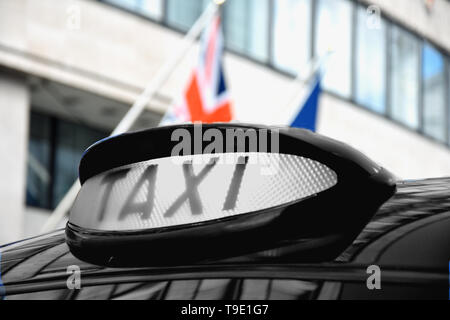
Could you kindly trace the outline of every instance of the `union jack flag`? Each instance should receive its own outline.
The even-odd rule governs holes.
[[[163,120],[162,124],[190,122],[200,122],[204,123],[223,122],[228,122],[233,119],[231,103],[224,76],[222,61],[223,51],[223,37],[221,27],[221,19],[218,15],[213,18],[211,23],[205,30],[202,36],[199,61],[191,76],[180,102],[170,109]]]

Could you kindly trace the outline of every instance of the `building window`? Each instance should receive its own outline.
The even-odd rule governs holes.
[[[424,133],[442,142],[446,141],[447,136],[446,127],[446,105],[445,96],[446,92],[444,58],[437,50],[428,44],[424,44],[422,52],[422,74],[423,96],[423,129]]]
[[[353,3],[345,0],[318,0],[315,24],[316,35],[315,36],[315,55],[319,57],[325,56],[328,52],[333,51],[326,65],[326,71],[323,83],[324,88],[343,97],[350,97],[351,91],[351,66],[352,56],[351,52],[352,44],[352,25]]]
[[[51,200],[50,197],[50,169],[51,147],[50,118],[35,113],[31,113],[30,120],[29,134],[28,153],[27,186],[26,184],[26,203],[30,206],[44,208],[49,208]]]
[[[209,1],[205,0],[200,0],[196,1],[190,0],[167,0],[167,23],[171,26],[183,31],[188,31],[200,16],[205,8],[208,6]]]
[[[93,129],[69,122],[60,120],[56,120],[56,137],[54,155],[54,168],[53,199],[52,206],[56,207],[57,205],[78,177],[78,166],[84,152],[89,146],[105,137],[107,134]]]
[[[105,137],[107,134],[81,125],[72,123],[39,113],[32,112],[30,118],[30,129],[26,194],[26,205],[47,209],[54,209],[59,202],[78,177],[78,165],[84,151],[88,147],[95,142]]]
[[[228,0],[224,6],[224,25],[226,46],[230,49],[249,56],[260,61],[267,61],[268,57],[269,16],[269,0]]]
[[[273,44],[273,63],[278,68],[296,75],[299,73],[306,78],[307,74],[303,74],[304,70],[301,69],[307,65],[310,60],[311,48],[310,49],[311,38],[311,12],[312,0],[276,0],[274,4]]]
[[[386,109],[386,29],[386,24],[384,20],[380,20],[380,24],[374,25],[368,24],[367,13],[366,8],[359,7],[357,13],[356,40],[356,48],[355,93],[355,98],[356,102],[370,109],[379,113],[385,113]]]
[[[419,129],[419,69],[420,71],[419,56],[420,44],[418,39],[411,34],[403,30],[396,26],[392,26],[391,31],[391,36],[390,55],[391,59],[390,68],[390,116],[394,119],[414,129]]]
[[[163,15],[163,0],[102,0],[106,2],[126,9],[157,20],[161,20]]]

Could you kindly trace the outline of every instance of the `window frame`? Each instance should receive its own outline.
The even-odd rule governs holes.
[[[421,71],[422,51],[422,40],[418,36],[402,26],[398,24],[395,24],[389,21],[388,30],[388,41],[386,54],[387,56],[388,71],[386,75],[387,92],[386,97],[386,117],[397,125],[414,132],[418,132],[423,135],[422,130],[422,98],[422,75]],[[392,99],[392,77],[391,79],[392,72],[391,68],[393,61],[391,53],[393,49],[392,41],[393,39],[393,32],[394,28],[398,28],[400,32],[404,32],[411,36],[417,44],[416,52],[417,56],[417,63],[415,67],[417,72],[417,76],[416,80],[417,86],[417,98],[416,102],[417,106],[417,127],[415,128],[410,126],[406,123],[394,118],[393,113]]]
[[[355,28],[356,17],[358,9],[361,4],[354,0],[338,0],[342,2],[347,2],[350,7],[350,36],[349,55],[350,53],[349,61],[350,59],[349,68],[349,93],[339,93],[332,90],[328,89],[324,83],[322,85],[323,90],[327,93],[342,100],[350,102],[359,106],[362,105],[357,103],[354,98],[355,84],[354,84],[356,77],[354,65],[355,63],[356,46],[355,41],[356,43],[355,37],[356,33]],[[311,0],[315,4],[312,6],[313,14],[311,21],[312,25],[311,29],[312,45],[311,49],[312,53],[312,57],[315,57],[318,50],[317,47],[318,32],[317,28],[319,16],[319,5],[318,0]],[[324,78],[322,82],[324,82]]]
[[[240,50],[228,45],[227,36],[227,25],[229,22],[227,18],[229,13],[226,8],[227,2],[220,8],[222,17],[222,28],[224,43],[224,49],[237,55],[245,58],[251,61],[264,66],[277,70],[274,66],[273,61],[273,50],[272,46],[274,38],[272,28],[273,30],[274,16],[273,17],[274,2],[275,0],[259,0],[266,2],[267,10],[267,19],[268,23],[267,27],[264,31],[265,35],[265,44],[264,53],[260,54],[264,57],[258,57],[253,54],[250,47],[245,48],[245,50]],[[244,37],[248,38],[250,34],[246,28]],[[250,20],[246,21],[247,27],[251,24]],[[241,1],[243,0],[236,0]]]
[[[384,111],[379,112],[373,109],[379,108],[376,106],[370,106],[362,102],[358,102],[358,89],[359,77],[357,65],[359,56],[358,53],[360,43],[358,42],[361,30],[359,30],[360,24],[360,11],[367,11],[367,6],[356,5],[353,11],[352,34],[352,41],[351,86],[351,96],[353,101],[358,105],[379,115],[389,115],[388,106],[388,91],[390,91],[388,85],[390,70],[389,68],[391,64],[392,58],[389,53],[391,43],[390,42],[392,33],[391,32],[391,23],[383,17],[380,17],[380,20],[383,25],[383,35],[384,49],[381,53],[382,59],[384,59],[384,74],[382,77],[382,88],[384,97],[382,102]]]
[[[420,52],[419,80],[420,82],[419,96],[420,114],[419,112],[420,122],[419,131],[421,135],[435,142],[449,146],[450,146],[449,127],[449,120],[447,115],[449,108],[447,98],[449,94],[448,89],[449,91],[450,86],[447,75],[446,63],[448,59],[448,55],[439,47],[433,43],[425,39],[421,39]],[[430,47],[431,49],[435,51],[441,56],[443,65],[442,69],[444,81],[444,94],[443,98],[444,102],[444,115],[442,116],[447,116],[445,121],[443,130],[446,135],[443,140],[438,139],[430,134],[425,132],[425,81],[423,71],[424,73],[424,58],[423,54],[426,46]]]
[[[44,117],[48,119],[49,133],[49,141],[48,139],[49,147],[48,153],[49,161],[48,168],[49,178],[49,182],[46,187],[47,199],[46,198],[47,206],[36,206],[28,203],[25,196],[24,203],[26,207],[47,210],[54,210],[55,188],[56,161],[59,142],[58,125],[61,123],[66,123],[70,125],[75,125],[84,129],[96,131],[100,134],[107,136],[110,134],[97,128],[92,127],[83,123],[77,123],[64,118],[58,117],[50,113],[43,111],[38,106],[32,105],[29,112],[31,120],[31,114],[35,114],[41,117]],[[26,180],[25,187],[25,194],[28,187],[28,180]],[[30,138],[31,132],[28,133],[27,142]],[[30,151],[27,147],[27,156]],[[28,163],[26,168],[28,176]]]
[[[293,78],[297,77],[296,72],[291,72],[291,71],[277,65],[275,57],[275,34],[276,36],[275,27],[276,29],[275,20],[275,4],[277,0],[270,0],[269,19],[269,41],[268,45],[269,55],[268,63],[272,66],[273,69],[280,73],[286,74]],[[312,61],[314,54],[314,50],[315,40],[314,38],[315,30],[313,30],[315,27],[315,12],[317,4],[316,0],[307,0],[309,3],[309,13],[310,17],[309,22],[307,28],[308,31],[307,36],[309,41],[308,45],[307,60]]]

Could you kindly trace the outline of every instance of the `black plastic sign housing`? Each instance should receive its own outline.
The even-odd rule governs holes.
[[[396,192],[395,178],[387,171],[348,145],[308,131],[300,129],[239,124],[204,124],[202,130],[216,129],[225,136],[227,129],[246,130],[264,130],[278,134],[278,146],[276,153],[297,156],[317,161],[337,173],[337,182],[331,188],[300,200],[261,210],[209,221],[162,228],[152,228],[128,231],[100,230],[85,228],[74,223],[70,218],[66,228],[66,239],[71,251],[76,257],[95,264],[115,267],[177,265],[197,264],[246,255],[273,249],[277,250],[279,258],[299,262],[316,262],[331,261],[346,249],[358,235],[381,205]],[[174,131],[181,128],[194,135],[196,129],[194,125],[181,125],[153,129],[121,135],[101,141],[87,149],[80,163],[79,174],[82,188],[88,180],[109,170],[154,159],[170,158],[173,148],[179,143],[171,138]],[[200,148],[192,148],[192,154],[202,154],[209,142],[204,140]],[[83,211],[70,214],[93,214],[87,202],[82,204]],[[246,152],[255,152],[245,143]],[[237,152],[229,150],[223,152]]]

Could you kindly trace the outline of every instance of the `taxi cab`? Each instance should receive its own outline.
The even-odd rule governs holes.
[[[347,145],[305,130],[251,125],[215,124],[199,128],[194,125],[166,127],[126,134],[101,141],[87,149],[80,163],[79,175],[82,188],[73,206],[65,229],[0,247],[0,296],[5,300],[28,299],[74,299],[221,300],[449,299],[450,221],[450,178],[415,181],[399,181],[389,172]]]

